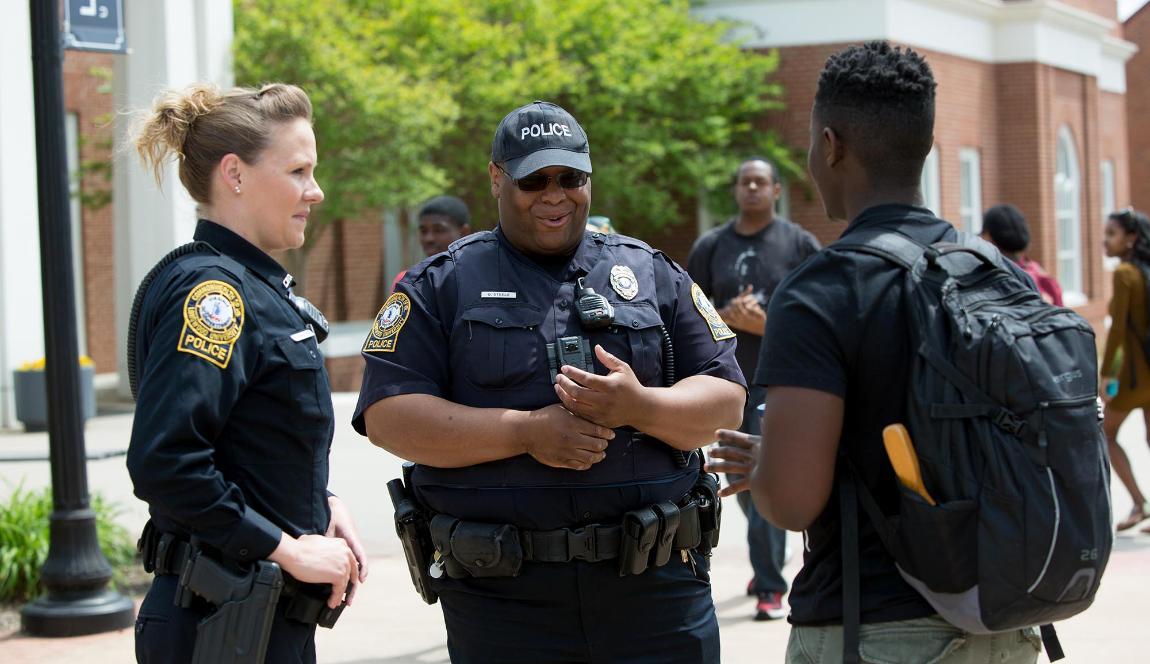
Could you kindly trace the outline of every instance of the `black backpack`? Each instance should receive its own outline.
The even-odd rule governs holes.
[[[972,633],[994,633],[1040,624],[1051,662],[1062,655],[1050,623],[1075,615],[1091,605],[1110,554],[1113,538],[1106,443],[1100,424],[1095,337],[1090,325],[1073,311],[1046,304],[1032,287],[1008,268],[995,247],[963,232],[953,241],[923,246],[899,233],[875,229],[849,234],[831,248],[877,255],[905,270],[904,296],[914,356],[911,365],[906,422],[933,505],[901,484],[899,514],[885,515],[842,454],[838,479],[843,507],[844,616],[844,661],[858,661],[858,500],[905,578],[950,624]]]

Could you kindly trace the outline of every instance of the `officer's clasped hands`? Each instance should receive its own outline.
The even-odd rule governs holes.
[[[613,430],[593,423],[571,412],[558,403],[526,414],[531,425],[525,428],[524,445],[528,454],[541,463],[549,466],[577,470],[586,470],[604,459],[608,442],[616,435]]]
[[[332,593],[328,600],[328,607],[335,609],[343,601],[345,592],[358,578],[358,566],[355,555],[342,538],[319,535],[303,535],[295,539],[285,533],[278,546],[269,557],[294,578],[305,583],[324,583],[332,585]]]
[[[564,365],[556,379],[555,390],[564,406],[572,413],[604,427],[613,428],[634,424],[634,415],[641,408],[643,388],[629,365],[605,350],[600,345],[596,345],[594,351],[598,359],[610,371],[607,375],[601,376],[584,371],[569,365]]]

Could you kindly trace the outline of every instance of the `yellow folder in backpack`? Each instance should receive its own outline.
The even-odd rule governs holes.
[[[918,494],[932,506],[937,504],[926,488],[923,479],[920,464],[911,439],[905,426],[901,424],[893,424],[885,427],[883,431],[883,440],[888,457],[897,476],[904,486]]]

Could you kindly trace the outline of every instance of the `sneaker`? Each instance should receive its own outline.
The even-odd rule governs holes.
[[[748,582],[745,595],[750,596],[754,596],[757,594],[755,590],[755,579],[753,576]]]
[[[783,604],[782,598],[782,594],[777,592],[766,592],[757,594],[756,612],[753,620],[762,621],[780,619],[786,617],[786,610]]]

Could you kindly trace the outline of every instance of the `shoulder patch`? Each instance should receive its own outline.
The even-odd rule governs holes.
[[[692,283],[691,290],[692,300],[697,310],[707,323],[712,337],[716,342],[733,338],[736,336],[729,326],[723,321],[713,305],[697,284]]]
[[[231,359],[234,346],[241,334],[245,318],[244,304],[236,288],[224,281],[210,280],[197,284],[187,296],[183,310],[184,325],[180,336],[177,350],[197,356],[225,370]]]
[[[405,293],[395,292],[388,298],[374,320],[371,331],[362,349],[363,352],[394,352],[397,344],[398,335],[408,318],[411,311],[411,300]]]

